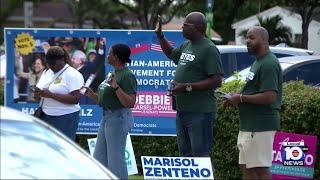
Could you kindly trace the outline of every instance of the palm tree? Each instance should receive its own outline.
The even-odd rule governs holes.
[[[290,46],[292,45],[291,39],[292,35],[292,33],[290,27],[286,26],[281,23],[282,17],[278,15],[274,16],[263,19],[261,16],[257,16],[259,23],[257,26],[261,26],[265,28],[269,33],[269,44],[272,45],[277,45],[281,43],[284,43]],[[248,29],[240,32],[239,35],[245,38],[247,33]]]

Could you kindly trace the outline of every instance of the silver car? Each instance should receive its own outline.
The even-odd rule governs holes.
[[[250,55],[246,46],[242,45],[243,46],[231,45],[217,45],[217,47],[221,55],[222,64],[224,72],[223,78],[226,78],[230,76],[235,72],[233,71],[240,71],[251,65],[254,61],[255,60],[254,56]],[[270,51],[274,53],[278,58],[292,56],[305,56],[312,55],[315,53],[312,51],[298,48],[286,47],[270,46]]]
[[[286,82],[294,80],[303,80],[305,84],[311,84],[309,85],[319,86],[320,84],[320,56],[290,56],[292,57],[287,57],[279,58],[279,60],[281,67],[283,71],[283,78],[284,82]],[[238,73],[239,77],[237,77],[241,80],[245,80],[250,70],[250,66],[243,70]],[[224,82],[229,82],[237,78],[234,76],[229,76],[231,77],[225,79]]]
[[[19,111],[6,107],[0,106],[1,124],[0,123],[1,133],[1,179],[117,179],[117,177],[95,160],[85,151],[75,143],[49,125],[33,117]]]

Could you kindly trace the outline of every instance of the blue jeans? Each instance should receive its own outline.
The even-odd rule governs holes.
[[[96,159],[106,167],[120,179],[128,179],[128,172],[126,163],[125,158],[125,149],[126,145],[127,135],[133,126],[133,119],[132,112],[130,108],[123,108],[121,109],[112,109],[104,110],[104,114],[98,132],[97,140],[93,156]]]
[[[177,144],[178,142],[179,152],[181,156],[193,156],[198,157],[196,156],[210,155],[213,149],[213,124],[216,118],[216,112],[203,113],[201,112],[189,112],[177,111],[176,118]]]
[[[51,125],[57,129],[68,137],[73,140],[75,140],[76,134],[77,128],[78,130],[78,125],[80,118],[79,111],[76,112],[59,116],[44,115],[43,121],[44,121]]]

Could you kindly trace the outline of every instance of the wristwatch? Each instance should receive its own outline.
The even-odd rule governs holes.
[[[186,91],[190,92],[191,90],[192,92],[192,87],[190,83],[188,83],[186,89]]]

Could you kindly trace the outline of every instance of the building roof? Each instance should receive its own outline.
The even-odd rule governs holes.
[[[41,2],[36,5],[33,6],[33,21],[56,21],[72,23],[72,15],[69,10],[67,5],[64,3],[45,2]],[[24,20],[24,10],[23,5],[22,7],[15,9],[11,16],[8,20],[16,21],[14,20],[19,21]]]

